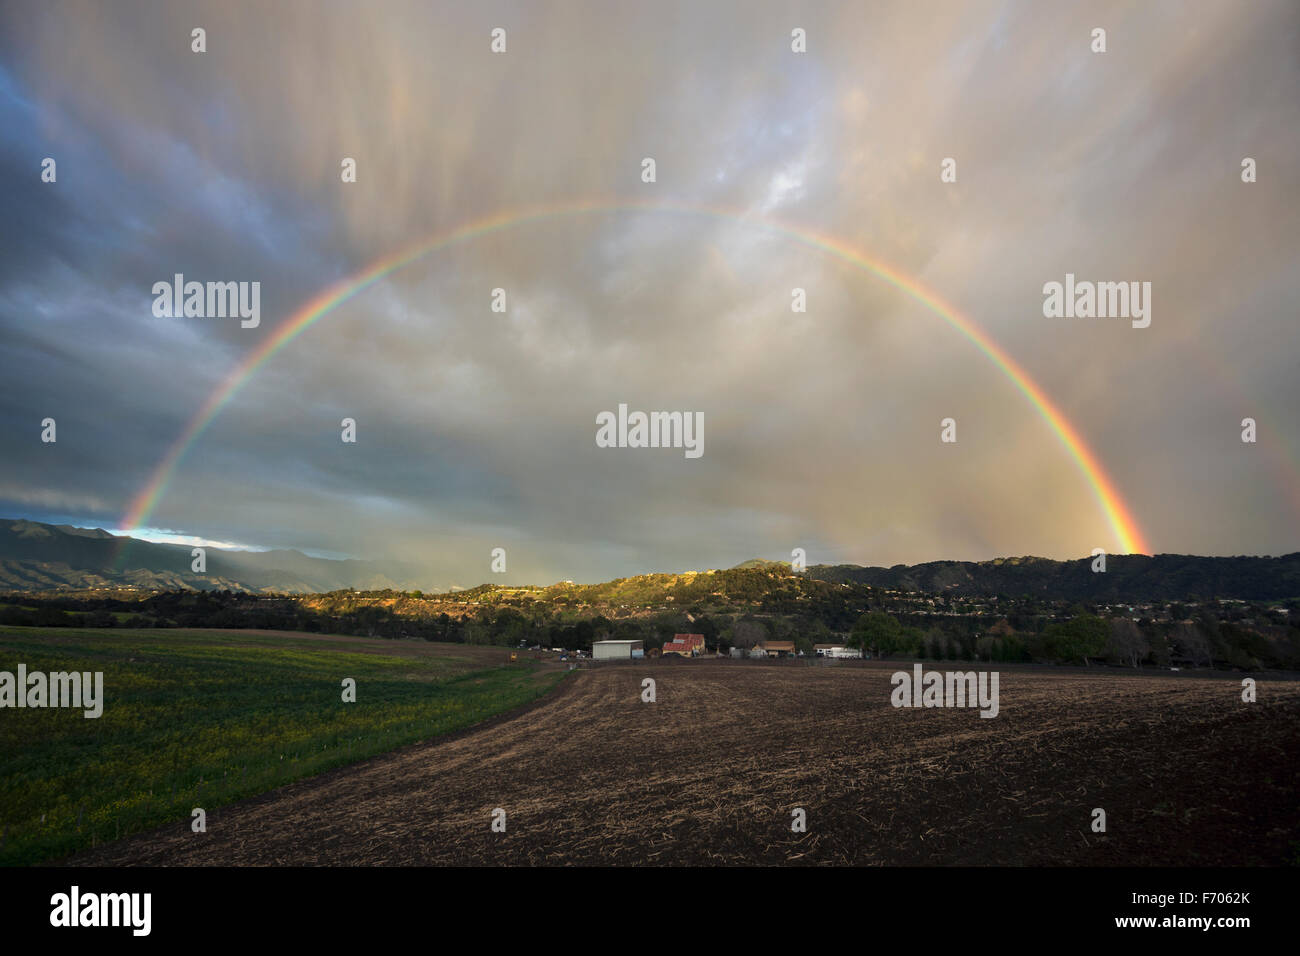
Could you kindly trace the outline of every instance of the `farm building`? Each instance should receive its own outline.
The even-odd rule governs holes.
[[[594,660],[625,660],[638,659],[644,656],[643,644],[642,640],[606,640],[592,642],[592,656]]]
[[[861,659],[862,653],[860,649],[842,644],[815,644],[814,649],[815,654],[820,657],[843,659]]]
[[[759,645],[766,653],[768,657],[779,657],[794,656],[796,651],[794,641],[787,641],[769,640],[763,642]]]
[[[675,634],[673,640],[664,644],[662,649],[664,654],[675,653],[685,657],[697,656],[703,654],[705,650],[703,635],[695,634]]]

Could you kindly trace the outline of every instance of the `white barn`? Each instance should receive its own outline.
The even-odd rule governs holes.
[[[592,659],[597,660],[629,660],[644,657],[643,641],[639,640],[605,640],[592,642]]]

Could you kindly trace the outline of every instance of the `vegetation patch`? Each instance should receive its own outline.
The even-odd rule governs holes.
[[[552,688],[563,672],[541,670],[532,661],[491,663],[487,657],[401,655],[405,642],[388,642],[392,653],[358,652],[352,645],[299,636],[180,630],[68,629],[48,630],[0,627],[0,670],[15,671],[20,662],[30,671],[103,671],[105,704],[101,718],[87,719],[76,709],[5,709],[0,712],[0,865],[39,863],[168,822],[189,818],[193,808],[211,809],[341,765],[474,724],[540,697]],[[356,680],[356,703],[343,703],[343,679]]]

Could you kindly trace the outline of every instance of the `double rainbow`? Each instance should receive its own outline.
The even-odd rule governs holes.
[[[1102,465],[1075,428],[1034,381],[985,331],[918,281],[836,239],[801,228],[721,208],[674,203],[581,201],[506,211],[454,228],[380,259],[355,275],[336,282],[304,305],[247,355],[208,397],[171,446],[131,503],[121,525],[127,533],[141,526],[156,507],[184,455],[250,377],[275,354],[321,318],[383,278],[428,254],[496,232],[545,219],[620,212],[678,213],[742,223],[827,254],[871,274],[913,298],[953,327],[990,359],[1032,404],[1058,437],[1085,476],[1114,533],[1121,552],[1150,553],[1143,534]]]

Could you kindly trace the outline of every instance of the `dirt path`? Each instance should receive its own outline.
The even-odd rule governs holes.
[[[1257,704],[1242,704],[1238,681],[1079,673],[1002,672],[1000,716],[983,720],[975,709],[895,709],[889,705],[891,671],[911,667],[817,668],[712,661],[613,666],[581,672],[537,706],[450,738],[414,746],[209,813],[206,835],[177,824],[97,849],[69,861],[78,864],[218,865],[831,863],[844,864],[1279,864],[1295,858],[1300,811],[1300,684],[1261,682]],[[657,680],[657,703],[641,703],[641,679]],[[1107,833],[1090,831],[1093,808],[1107,811]],[[806,810],[807,833],[791,833],[791,811]],[[506,833],[490,832],[492,810],[506,810]]]

